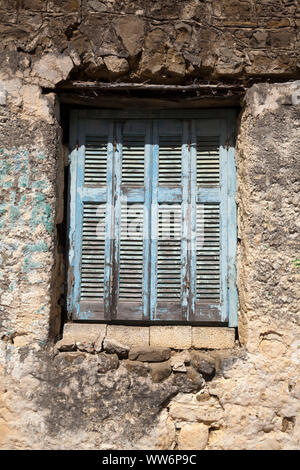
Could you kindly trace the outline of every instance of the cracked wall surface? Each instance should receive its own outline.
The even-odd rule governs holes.
[[[300,448],[299,383],[299,154],[300,150],[299,45],[299,4],[295,1],[177,1],[175,5],[162,1],[62,1],[0,0],[1,67],[0,76],[0,447],[4,449],[114,449],[296,449]],[[163,354],[158,346],[149,357],[149,345],[142,343],[144,354],[112,335],[112,330],[94,338],[90,334],[80,340],[60,335],[64,271],[62,246],[58,243],[60,225],[63,221],[64,166],[68,163],[63,143],[59,107],[55,87],[67,79],[140,81],[187,84],[196,79],[200,81],[240,81],[250,87],[244,99],[238,125],[236,156],[238,184],[238,237],[239,343],[226,350],[214,350],[200,344],[195,348],[168,347]],[[257,83],[272,79],[282,83]]]

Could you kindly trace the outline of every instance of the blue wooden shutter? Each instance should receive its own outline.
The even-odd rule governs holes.
[[[192,242],[191,261],[191,307],[190,318],[194,321],[222,321],[226,307],[227,295],[226,283],[227,279],[227,218],[226,214],[227,196],[227,169],[226,156],[224,152],[226,140],[226,121],[219,119],[200,119],[192,121],[191,126],[192,143],[191,148],[191,169],[192,179],[191,183],[192,199],[192,233],[191,238]]]
[[[70,172],[70,202],[69,223],[70,227],[69,248],[69,285],[68,308],[75,320],[109,319],[111,308],[111,258],[112,226],[113,220],[111,211],[113,190],[112,184],[113,156],[113,138],[114,132],[112,120],[100,120],[78,119],[78,113],[74,112],[71,121],[72,137],[71,144],[74,149],[71,155]]]
[[[150,151],[151,147],[150,140],[151,122],[146,120],[128,120],[116,123],[115,192],[114,208],[115,214],[115,232],[113,265],[112,318],[120,320],[147,320],[149,316],[149,279],[150,261],[149,257],[150,239],[150,190],[151,186],[150,175]]]
[[[191,283],[190,320],[194,321],[217,322],[230,322],[232,327],[236,322],[237,299],[234,298],[236,289],[235,282],[235,258],[229,255],[236,251],[235,177],[235,166],[231,143],[232,124],[230,120],[221,119],[201,119],[193,120],[191,124],[191,186],[192,202],[191,213],[192,217],[191,224],[192,231],[191,238],[192,247],[191,254]],[[229,308],[230,297],[232,304]],[[231,280],[229,272],[231,268]]]
[[[222,322],[234,327],[237,323],[237,300],[235,263],[236,245],[235,168],[232,133],[234,128],[231,111],[182,111],[177,119],[170,113],[152,113],[151,119],[134,119],[134,115],[118,112],[93,112],[79,111],[72,114],[72,151],[71,157],[70,246],[69,260],[70,264],[68,308],[74,319],[138,321]]]
[[[152,193],[151,238],[151,320],[162,321],[186,321],[188,317],[188,252],[187,214],[189,195],[188,150],[188,121],[182,120],[167,120],[161,119],[153,122],[153,134]]]

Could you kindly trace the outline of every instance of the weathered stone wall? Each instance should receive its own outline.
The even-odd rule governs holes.
[[[299,6],[297,1],[179,1],[175,2],[153,1],[11,1],[0,0],[1,35],[0,104],[0,223],[1,242],[0,263],[0,377],[0,448],[128,448],[287,449],[300,447],[299,380],[299,205],[300,108],[298,94],[300,83],[296,81],[279,84],[254,84],[246,94],[239,123],[236,156],[238,176],[239,241],[238,272],[239,302],[239,342],[231,349],[207,352],[207,344],[194,351],[173,345],[160,362],[132,351],[132,345],[111,344],[117,339],[108,329],[101,335],[54,345],[60,326],[60,296],[62,292],[63,272],[62,254],[57,241],[57,225],[63,221],[63,170],[65,159],[55,87],[66,78],[136,81],[186,84],[193,80],[237,80],[246,84],[270,78],[280,81],[299,78]]]
[[[0,0],[1,30],[1,58],[2,70],[12,75],[21,74],[32,83],[52,87],[72,70],[72,77],[114,79],[125,75],[134,81],[147,80],[162,82],[179,82],[197,77],[220,79],[220,77],[237,78],[276,76],[294,77],[299,76],[299,41],[300,5],[296,0],[204,0],[179,0],[172,2],[164,0],[108,0]],[[60,59],[54,60],[53,54],[60,54]]]

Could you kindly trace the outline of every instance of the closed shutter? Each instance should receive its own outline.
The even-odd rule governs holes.
[[[153,139],[154,143],[152,185],[152,220],[151,269],[151,319],[158,321],[185,321],[188,317],[188,278],[187,274],[188,264],[188,238],[187,227],[188,219],[187,215],[189,198],[188,191],[189,178],[188,171],[188,121],[182,120],[166,120],[162,119],[154,122],[153,127]]]
[[[69,270],[68,283],[69,287],[68,308],[72,313],[72,318],[81,320],[108,319],[110,314],[111,306],[111,281],[112,271],[111,266],[112,236],[111,232],[113,219],[111,211],[113,190],[112,185],[113,157],[113,123],[109,120],[100,120],[78,119],[78,113],[74,113],[73,118],[73,136],[76,135],[76,144],[78,148],[71,153],[70,176],[70,194],[71,198],[69,216],[70,233],[69,238]]]
[[[195,321],[203,320],[209,322],[221,321],[227,314],[227,244],[228,240],[227,227],[227,189],[228,191],[226,138],[227,132],[226,121],[219,119],[211,119],[209,120],[192,120],[192,129],[191,167],[192,181],[192,243],[193,247],[191,259],[192,292],[191,309],[191,318]]]
[[[150,210],[150,192],[149,177],[150,155],[150,122],[145,120],[128,120],[116,123],[116,136],[117,140],[115,166],[115,233],[113,267],[114,274],[113,283],[113,307],[112,314],[113,318],[125,320],[139,320],[148,319],[149,301],[149,229],[148,214]]]
[[[194,112],[182,111],[176,119],[167,112],[153,113],[151,117],[137,119],[125,112],[79,112],[73,112],[73,148],[77,140],[77,148],[71,153],[71,194],[70,213],[69,288],[68,307],[74,320],[107,320],[169,322],[212,322],[236,324],[237,301],[235,279],[236,225],[235,202],[235,169],[233,148],[228,144],[232,127],[230,112]]]

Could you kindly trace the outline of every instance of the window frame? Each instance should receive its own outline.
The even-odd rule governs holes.
[[[104,313],[101,318],[91,312],[81,312],[78,308],[78,299],[75,294],[80,291],[80,273],[78,269],[80,265],[78,248],[81,242],[81,226],[78,230],[77,220],[83,220],[78,201],[77,181],[81,181],[83,186],[84,170],[84,161],[85,127],[88,122],[95,122],[96,127],[99,120],[162,119],[180,119],[185,120],[200,119],[204,120],[215,119],[222,121],[223,129],[223,144],[220,155],[220,178],[225,173],[227,180],[226,187],[227,195],[226,202],[221,209],[226,220],[226,240],[222,239],[220,244],[225,243],[227,252],[225,261],[226,265],[221,268],[226,270],[226,286],[222,286],[226,291],[226,299],[219,321],[212,319],[207,315],[200,320],[175,321],[175,323],[200,324],[211,322],[221,323],[225,326],[237,327],[238,299],[236,281],[237,227],[237,214],[235,197],[236,191],[236,169],[234,152],[235,130],[237,115],[236,109],[217,109],[151,110],[147,111],[135,110],[72,110],[70,114],[70,175],[68,214],[69,237],[68,278],[68,287],[67,308],[73,320],[86,320],[95,321],[99,320],[108,322],[112,320],[125,320],[111,315],[110,298],[104,298],[106,312],[110,311],[109,315]],[[114,152],[112,143],[115,137],[111,128],[109,134],[108,152]],[[111,247],[109,242],[105,249],[105,258],[111,256]],[[107,199],[112,196],[112,189],[108,187],[113,182],[108,182]],[[148,318],[142,318],[144,324],[152,321]],[[159,322],[168,323],[168,318]],[[126,320],[130,325],[133,320]],[[106,278],[112,275],[108,272]]]

